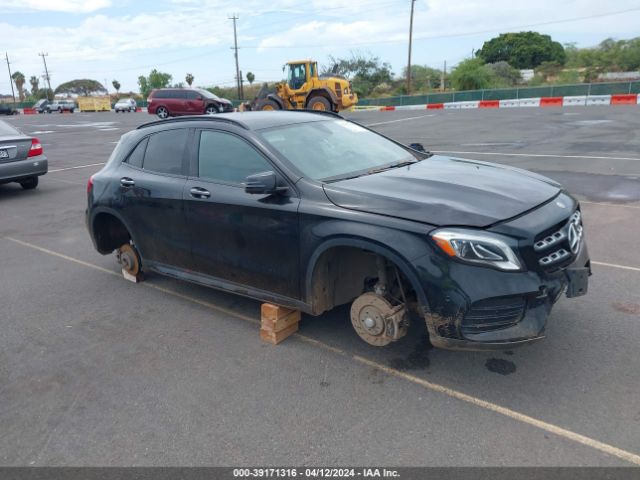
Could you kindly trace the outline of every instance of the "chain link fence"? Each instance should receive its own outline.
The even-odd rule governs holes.
[[[631,82],[597,83],[569,85],[492,89],[475,90],[440,93],[433,93],[409,96],[405,95],[371,99],[362,99],[358,101],[358,106],[393,106],[414,105],[466,101],[491,100],[502,100],[544,97],[582,96],[620,94],[640,94],[640,80]]]

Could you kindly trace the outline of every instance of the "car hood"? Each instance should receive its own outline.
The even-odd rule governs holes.
[[[548,201],[561,191],[561,185],[550,179],[521,169],[485,162],[440,156],[433,156],[418,163],[352,179],[344,180],[324,185],[325,192],[330,201],[340,207],[427,223],[438,226],[449,225],[484,227],[516,216]]]

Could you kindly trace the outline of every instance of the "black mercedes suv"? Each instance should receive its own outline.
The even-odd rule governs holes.
[[[125,273],[140,278],[143,269],[319,315],[339,305],[351,303],[351,323],[360,337],[371,345],[382,346],[405,336],[410,319],[424,321],[432,344],[441,348],[464,349],[506,348],[542,339],[551,308],[564,292],[569,298],[586,294],[590,267],[579,203],[556,182],[527,171],[491,163],[439,156],[407,147],[333,113],[287,112],[250,112],[179,118],[148,123],[123,136],[104,168],[89,179],[86,223],[96,249],[106,255],[115,251]]]

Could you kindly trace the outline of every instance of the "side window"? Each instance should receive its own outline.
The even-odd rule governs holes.
[[[187,91],[186,94],[187,99],[192,100],[196,100],[201,98],[200,94],[194,91]]]
[[[179,175],[183,174],[182,166],[187,134],[187,129],[175,129],[157,133],[149,137],[146,150],[144,157],[143,168],[154,172]]]
[[[184,99],[186,98],[186,94],[184,91],[178,90],[172,90],[174,91],[170,91],[169,98],[176,99]]]
[[[146,138],[140,142],[131,153],[125,162],[134,167],[142,168],[145,151],[148,142],[148,138]]]
[[[199,177],[230,183],[239,184],[245,182],[247,176],[274,169],[269,162],[255,149],[242,139],[231,134],[212,131],[201,131],[198,160],[199,170]]]

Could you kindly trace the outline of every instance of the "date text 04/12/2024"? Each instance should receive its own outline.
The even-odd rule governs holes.
[[[359,469],[353,468],[240,468],[232,470],[234,478],[294,478],[298,477],[305,478],[354,478],[358,477],[369,478],[398,478],[399,474],[397,470],[382,468],[363,468]]]

